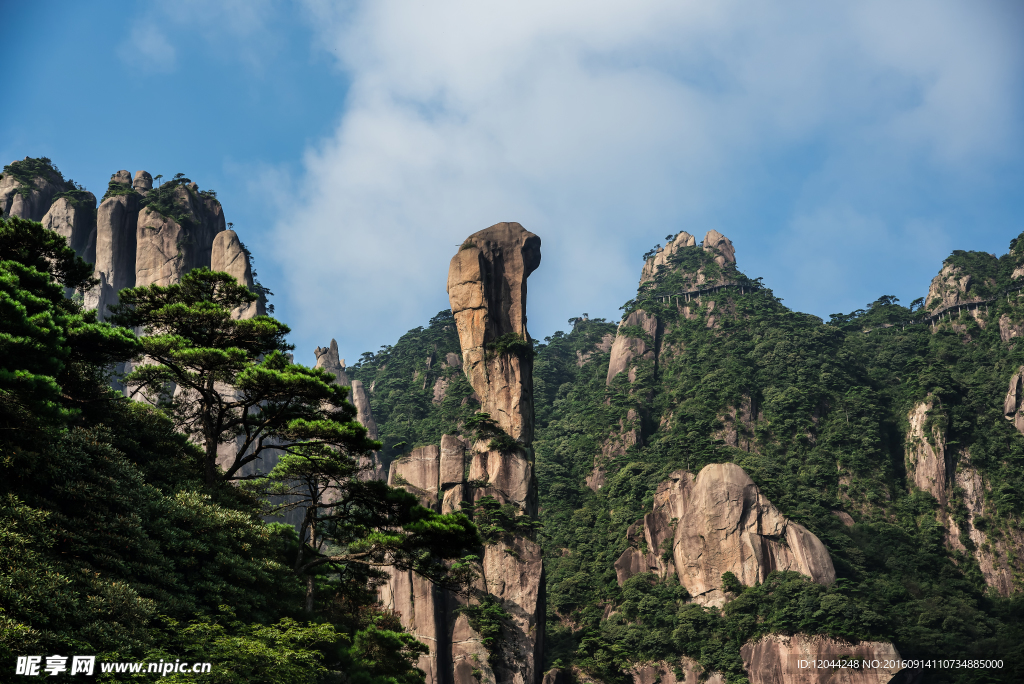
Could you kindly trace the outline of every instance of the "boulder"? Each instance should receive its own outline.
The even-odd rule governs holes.
[[[143,170],[139,170],[135,174],[132,184],[135,190],[144,196],[153,188],[153,177],[147,172]]]
[[[730,240],[716,230],[711,230],[706,233],[703,243],[703,249],[716,255],[715,260],[720,266],[724,266],[728,263],[735,264],[736,260],[735,255],[735,250]]]
[[[886,662],[899,661],[900,655],[894,646],[887,642],[862,642],[854,644],[827,636],[809,636],[800,633],[790,636],[772,634],[743,645],[741,649],[741,656],[751,684],[886,684],[902,668],[885,666]],[[878,661],[882,667],[870,668],[819,669],[801,666],[801,661],[830,660],[843,660]]]
[[[827,550],[817,537],[800,525],[785,518],[764,496],[742,468],[732,463],[707,465],[695,478],[685,471],[676,471],[656,489],[653,509],[643,520],[643,533],[649,555],[637,557],[639,551],[634,544],[615,564],[619,583],[624,582],[636,567],[647,567],[663,576],[673,571],[696,602],[706,606],[722,606],[727,598],[721,588],[721,576],[730,571],[746,586],[762,582],[772,570],[790,570],[799,572],[822,584],[830,584],[835,578],[835,570]]]

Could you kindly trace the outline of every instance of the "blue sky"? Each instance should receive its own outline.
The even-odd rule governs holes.
[[[719,230],[734,241],[741,270],[764,281],[793,308],[822,316],[861,307],[885,293],[907,302],[920,296],[953,248],[1003,253],[1024,225],[1024,6],[1017,2],[695,2],[636,0],[629,2],[291,2],[182,0],[171,3],[22,3],[6,7],[0,40],[6,88],[0,115],[0,161],[48,155],[64,172],[100,196],[111,173],[123,168],[170,176],[179,171],[219,194],[227,217],[254,253],[261,280],[274,290],[278,316],[292,327],[298,361],[313,363],[312,347],[336,337],[350,363],[446,308],[447,262],[465,236],[501,220],[517,220],[543,238],[543,264],[530,281],[530,331],[542,338],[583,312],[616,320],[619,306],[634,294],[644,252],[671,232]]]

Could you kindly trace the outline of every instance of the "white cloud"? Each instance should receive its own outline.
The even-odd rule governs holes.
[[[543,238],[544,261],[531,281],[531,331],[542,336],[582,312],[611,317],[635,288],[642,251],[671,231],[720,229],[736,241],[742,265],[754,275],[804,266],[783,247],[760,248],[766,231],[827,233],[855,216],[875,216],[896,192],[911,191],[916,173],[959,179],[1000,160],[1019,139],[1019,54],[1001,12],[1009,5],[947,2],[869,3],[663,2],[376,2],[342,6],[311,0],[307,4],[321,49],[337,56],[352,88],[335,134],[308,150],[298,192],[281,205],[274,252],[288,278],[283,290],[301,339],[389,342],[448,304],[444,292],[448,260],[465,236],[501,220],[517,220]],[[865,218],[858,226],[897,250],[906,248],[912,232],[904,227],[929,216]],[[775,218],[752,224],[724,218],[787,175],[788,198],[760,198]],[[822,263],[843,258],[841,244],[820,239]]]
[[[174,70],[176,63],[176,50],[162,31],[152,21],[144,21],[133,26],[127,38],[118,48],[118,56],[130,67],[147,71],[162,72],[170,72]]]

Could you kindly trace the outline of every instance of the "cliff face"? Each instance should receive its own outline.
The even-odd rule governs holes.
[[[902,668],[885,665],[901,658],[891,643],[866,641],[855,644],[841,640],[819,636],[813,637],[797,634],[792,636],[778,635],[769,635],[743,646],[741,650],[744,668],[748,672],[751,684],[886,684]],[[838,659],[878,662],[881,666],[877,668],[801,668],[799,663]]]
[[[64,180],[60,173],[54,170],[47,160],[37,160],[27,157],[21,161],[14,161],[5,168],[3,176],[0,180],[0,215],[13,216],[35,221],[41,221],[53,203],[55,195],[73,189],[72,185]]]
[[[527,347],[531,342],[526,327],[526,279],[540,264],[540,238],[515,223],[500,223],[468,237],[449,265],[448,292],[462,347],[464,370],[473,388],[481,398],[482,410],[490,415],[508,435],[528,445],[533,439],[532,365],[524,355],[493,352],[495,345],[519,342]]]
[[[993,512],[991,482],[987,482],[972,462],[970,450],[947,446],[944,411],[935,399],[930,397],[912,408],[907,417],[910,427],[905,437],[907,478],[918,488],[932,495],[938,503],[937,518],[946,530],[946,544],[952,550],[972,556],[977,563],[986,584],[1004,597],[1014,592],[1014,576],[1024,570],[1019,561],[1024,551],[1024,535],[1018,525],[991,537],[984,531]],[[1019,370],[1012,378],[1004,403],[1005,416],[1020,431],[1020,382],[1024,372]]]
[[[463,370],[480,399],[482,410],[492,416],[499,428],[519,443],[516,449],[492,450],[483,439],[473,446],[469,481],[477,484],[471,494],[474,501],[493,495],[500,503],[511,503],[524,515],[535,517],[537,513],[532,447],[534,420],[531,341],[526,326],[527,277],[540,265],[540,238],[515,223],[500,223],[470,236],[450,263],[448,291],[463,351]],[[517,535],[512,541],[486,545],[481,590],[497,598],[511,615],[509,647],[499,654],[491,676],[498,682],[532,683],[538,678],[543,634],[543,616],[540,612],[543,570],[539,545],[529,539]]]
[[[175,182],[154,190],[152,175],[142,169],[132,176],[126,169],[112,174],[107,194],[97,209],[95,196],[63,178],[47,159],[26,159],[7,166],[0,182],[0,213],[43,222],[48,228],[64,236],[78,255],[94,265],[94,275],[101,283],[85,295],[85,307],[97,309],[105,319],[109,306],[117,304],[117,293],[125,287],[174,284],[189,270],[200,267],[226,271],[247,287],[254,287],[249,259],[234,231],[227,231],[222,208],[213,193],[201,192],[195,183]],[[235,313],[239,318],[265,314],[263,300]]]

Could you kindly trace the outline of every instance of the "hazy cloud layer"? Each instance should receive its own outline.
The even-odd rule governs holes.
[[[319,48],[335,57],[352,87],[334,135],[307,150],[302,176],[275,180],[277,221],[273,253],[287,277],[278,290],[298,334],[300,360],[311,354],[303,346],[337,337],[349,356],[388,341],[447,306],[445,284],[448,261],[466,235],[502,220],[518,221],[543,238],[543,264],[531,281],[530,331],[542,337],[582,312],[614,318],[619,305],[634,294],[643,252],[670,232],[720,230],[735,241],[741,269],[765,279],[792,306],[821,315],[861,306],[887,289],[907,300],[922,294],[950,248],[1004,247],[1011,235],[979,233],[980,244],[960,244],[955,220],[971,214],[975,191],[1007,201],[993,178],[1020,158],[1020,13],[1012,3],[905,3],[629,2],[402,3],[378,0],[354,5],[307,1]]]

